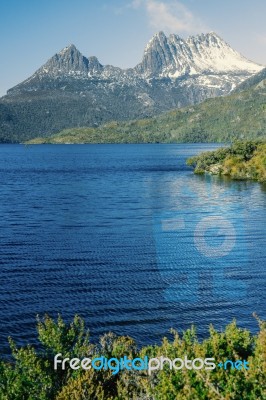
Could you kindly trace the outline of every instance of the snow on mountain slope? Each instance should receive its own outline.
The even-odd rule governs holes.
[[[215,33],[210,33],[192,36],[185,40],[174,34],[168,37],[162,32],[158,32],[147,45],[141,62],[133,68],[123,69],[110,65],[102,65],[96,57],[84,57],[74,45],[68,46],[53,56],[29,78],[11,89],[0,101],[0,124],[4,137],[19,137],[23,134],[26,139],[32,134],[48,135],[63,128],[77,126],[97,126],[108,121],[117,120],[126,120],[149,117],[169,110],[199,103],[208,98],[227,95],[241,83],[263,69],[260,65],[248,60],[232,48]]]
[[[150,40],[145,50],[142,62],[136,67],[137,71],[147,77],[154,75],[164,76],[175,78],[185,75],[190,75],[214,72],[214,73],[243,72],[253,74],[261,70],[263,67],[245,58],[241,54],[234,50],[222,39],[214,32],[189,37],[186,41],[177,35],[173,34],[168,37],[161,31]]]
[[[105,66],[101,65],[96,57],[85,58],[74,45],[66,47],[46,62],[27,82],[36,77],[50,76],[54,77],[67,76],[86,78],[100,77],[118,80],[143,79],[161,77],[168,77],[173,79],[185,76],[208,74],[224,74],[243,75],[242,80],[260,71],[263,67],[245,58],[241,54],[234,50],[222,39],[214,32],[189,37],[186,41],[174,33],[168,37],[162,32],[158,32],[150,41],[146,47],[142,61],[134,68],[124,70],[109,65]],[[242,79],[236,79],[237,83]]]

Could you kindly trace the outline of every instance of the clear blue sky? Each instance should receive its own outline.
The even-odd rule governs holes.
[[[140,61],[146,44],[153,34],[161,30],[168,34],[175,33],[185,37],[192,34],[210,31],[215,31],[237,50],[247,57],[261,64],[266,64],[266,0],[124,0],[44,0],[0,0],[0,48],[1,52],[0,75],[0,95],[4,95],[7,89],[27,78],[53,55],[67,45],[73,43],[86,56],[96,55],[101,63],[124,67],[133,67]]]

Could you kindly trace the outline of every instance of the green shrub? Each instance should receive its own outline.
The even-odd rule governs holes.
[[[102,336],[96,345],[91,344],[83,320],[77,315],[70,324],[66,324],[60,316],[55,321],[46,315],[43,320],[38,319],[37,329],[43,347],[42,351],[37,351],[31,345],[18,349],[11,339],[10,343],[12,352],[12,361],[0,360],[0,400],[87,400],[91,399],[104,400],[125,400],[129,399],[142,400],[205,400],[209,399],[214,400],[261,400],[266,399],[266,323],[258,319],[259,331],[258,335],[253,335],[247,330],[238,327],[235,321],[228,325],[224,331],[219,332],[211,325],[208,337],[200,342],[197,337],[195,327],[191,328],[179,335],[177,331],[172,330],[173,337],[171,341],[165,337],[160,345],[150,345],[138,349],[133,339],[129,337],[119,336],[109,333]],[[167,365],[162,371],[155,371],[150,375],[145,371],[124,370],[114,375],[110,370],[102,369],[98,371],[91,369],[87,371],[67,369],[64,373],[53,369],[53,358],[58,351],[62,353],[64,357],[81,357],[85,355],[91,357],[102,355],[109,358],[114,357],[119,358],[127,354],[129,358],[142,357],[158,357],[163,356],[171,359],[188,357],[193,359],[211,357],[218,361],[229,359],[235,360],[244,359],[249,362],[249,370],[231,370],[215,368],[214,370],[192,370],[184,369],[171,371]]]
[[[251,179],[266,183],[266,144],[258,141],[235,141],[230,148],[221,148],[215,151],[202,153],[198,156],[192,157],[187,160],[187,165],[194,166],[194,173],[202,173],[209,172],[229,176],[233,179]]]

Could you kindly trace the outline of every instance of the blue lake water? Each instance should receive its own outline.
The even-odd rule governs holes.
[[[182,330],[195,323],[200,337],[206,335],[210,322],[219,330],[234,318],[244,327],[257,331],[257,324],[251,313],[255,311],[262,318],[266,318],[266,276],[265,269],[266,251],[265,226],[266,188],[254,182],[234,182],[208,176],[195,176],[185,164],[186,158],[201,151],[214,148],[218,145],[181,145],[50,145],[38,146],[0,145],[0,347],[2,352],[8,352],[7,336],[11,335],[19,345],[36,342],[35,316],[47,313],[55,317],[59,312],[68,321],[77,313],[84,317],[94,339],[104,332],[111,331],[132,336],[141,344],[151,343],[168,334],[171,327]]]

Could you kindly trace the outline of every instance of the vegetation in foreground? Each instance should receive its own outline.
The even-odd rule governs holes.
[[[194,167],[194,173],[201,174],[207,172],[219,175],[227,176],[233,179],[249,179],[261,182],[266,182],[266,143],[253,141],[236,141],[231,147],[223,148],[213,151],[201,153],[200,155],[191,158],[187,160],[187,164]]]
[[[161,344],[148,346],[138,349],[132,338],[123,336],[119,337],[111,333],[106,334],[101,337],[98,344],[92,344],[89,340],[89,335],[85,328],[84,321],[77,315],[70,324],[66,324],[60,316],[55,321],[46,315],[42,320],[38,319],[37,329],[42,350],[37,352],[33,345],[18,349],[16,345],[10,338],[13,360],[8,362],[0,359],[0,400],[96,400],[122,400],[126,399],[145,400],[201,400],[206,399],[221,400],[261,400],[266,399],[266,322],[257,319],[260,327],[258,335],[252,335],[248,330],[237,327],[235,320],[229,325],[220,333],[211,326],[209,330],[209,337],[201,342],[197,339],[195,328],[188,329],[180,336],[176,331],[172,331],[174,339],[170,340],[164,338]],[[108,358],[114,357],[119,358],[126,355],[130,358],[149,356],[154,357],[184,358],[185,354],[189,359],[211,357],[218,361],[244,359],[249,362],[249,370],[225,369],[217,367],[213,370],[190,370],[186,369],[176,370],[170,370],[166,365],[162,371],[155,371],[149,376],[146,371],[123,371],[114,375],[110,370],[73,370],[68,367],[65,371],[53,369],[53,358],[58,353],[62,353],[66,357],[88,357],[92,358],[102,355]]]

